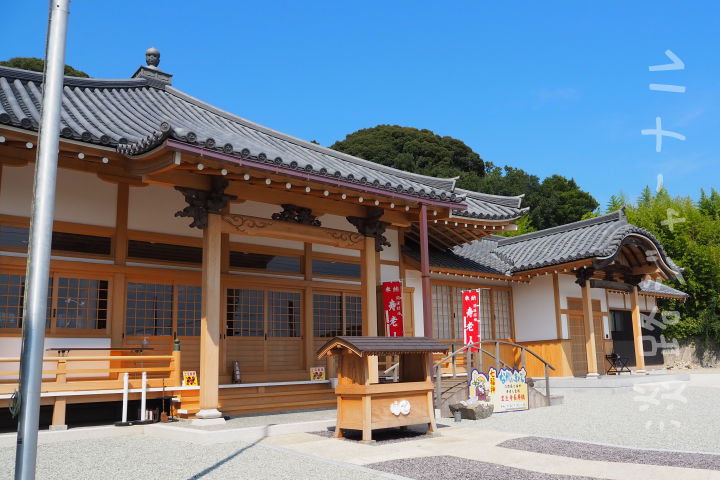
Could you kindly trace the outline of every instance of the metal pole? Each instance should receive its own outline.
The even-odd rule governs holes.
[[[122,416],[121,423],[127,423],[128,394],[129,373],[125,371],[123,378],[123,386],[122,409]]]
[[[26,276],[19,389],[22,402],[18,427],[15,472],[15,479],[30,480],[35,479],[44,339],[47,304],[47,295],[58,153],[67,27],[70,0],[50,0],[49,21],[46,49],[45,76],[38,141]]]
[[[146,372],[142,372],[141,399],[141,403],[139,420],[143,423],[146,419],[146,384],[147,376]]]

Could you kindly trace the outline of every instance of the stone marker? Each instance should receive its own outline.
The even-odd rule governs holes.
[[[488,417],[493,413],[494,407],[491,402],[484,402],[469,400],[458,403],[449,405],[450,412],[454,415],[456,411],[460,411],[462,419],[473,420],[480,420]]]

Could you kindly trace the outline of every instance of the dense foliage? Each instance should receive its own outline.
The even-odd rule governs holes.
[[[680,322],[667,328],[670,337],[683,338],[700,337],[720,341],[720,194],[713,188],[709,196],[703,190],[699,201],[695,202],[688,197],[671,197],[664,188],[655,194],[646,186],[636,203],[631,204],[623,194],[612,196],[607,207],[607,213],[625,206],[628,221],[653,233],[659,240],[670,257],[684,269],[682,277],[669,284],[691,295],[686,302],[666,301],[661,302],[661,310],[678,310],[682,316]]]
[[[485,172],[484,163],[480,156],[460,140],[448,136],[442,137],[429,130],[393,125],[379,125],[375,127],[359,130],[346,136],[345,140],[335,142],[330,148],[384,165],[411,172],[437,177],[460,177],[458,186],[471,184],[483,176]]]
[[[431,131],[393,125],[381,125],[371,128],[363,129],[348,135],[344,140],[336,142],[330,148],[402,170],[438,177],[459,177],[457,186],[469,190],[501,195],[525,195],[523,206],[530,207],[530,213],[518,222],[518,234],[580,220],[584,215],[596,209],[599,205],[590,194],[581,190],[575,182],[559,175],[554,175],[543,180],[522,170],[508,166],[501,168],[485,161],[462,141],[448,136],[442,137]]]
[[[44,60],[33,57],[14,57],[7,61],[0,61],[0,66],[4,66],[21,69],[40,72],[44,71]],[[67,76],[90,78],[88,74],[82,71],[77,70],[69,65],[65,65],[64,71],[64,75]]]

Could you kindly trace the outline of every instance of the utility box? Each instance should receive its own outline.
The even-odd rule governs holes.
[[[337,398],[337,419],[335,433],[336,438],[342,437],[344,429],[362,430],[362,441],[372,441],[372,429],[407,426],[427,423],[429,434],[436,431],[433,401],[433,386],[430,375],[430,369],[433,353],[445,353],[449,349],[446,345],[435,340],[422,337],[382,337],[342,336],[333,338],[318,350],[318,359],[333,355],[337,360],[338,384],[335,390]],[[398,382],[381,382],[378,377],[377,356],[399,355]]]

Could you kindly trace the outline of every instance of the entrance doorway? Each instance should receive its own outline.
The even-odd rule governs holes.
[[[611,327],[613,343],[613,351],[627,359],[627,365],[636,367],[635,349],[632,319],[632,312],[628,310],[611,310]],[[658,328],[648,329],[642,327],[643,345],[643,350],[646,354],[644,358],[646,365],[663,365],[664,361],[663,353],[661,348],[656,347],[662,343],[660,337],[662,330]],[[651,312],[641,312],[641,317],[649,316]],[[655,355],[646,355],[654,351]]]
[[[227,309],[226,313],[225,348],[226,368],[230,369],[234,361],[238,361],[242,382],[275,381],[305,379],[306,374],[303,368],[302,301],[303,294],[299,291],[246,288],[226,288]]]

